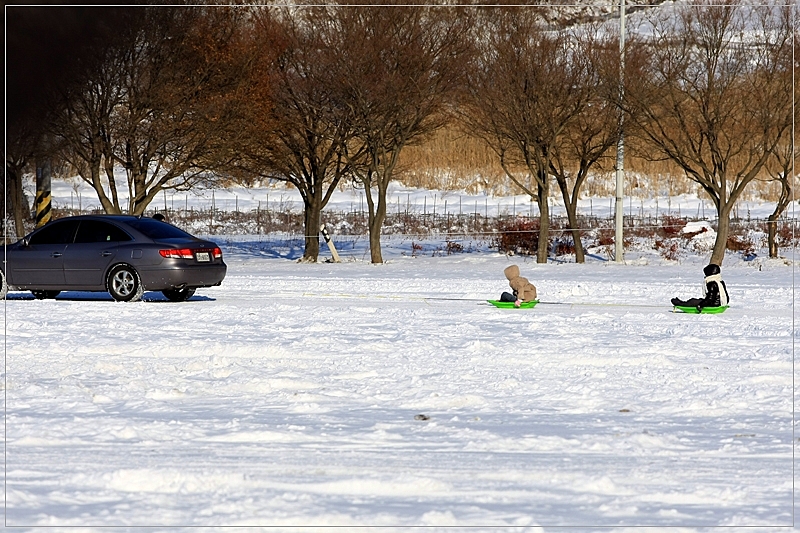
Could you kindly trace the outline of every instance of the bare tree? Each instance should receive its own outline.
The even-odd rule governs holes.
[[[387,210],[386,193],[394,175],[402,148],[421,140],[447,122],[450,99],[463,78],[468,47],[467,37],[471,26],[471,11],[454,8],[400,5],[389,6],[339,7],[335,10],[335,22],[325,36],[329,49],[338,51],[336,68],[338,99],[354,129],[355,138],[349,145],[347,156],[355,177],[364,187],[367,202],[371,263],[383,263],[380,236]]]
[[[536,262],[545,263],[548,255],[550,174],[553,169],[559,170],[566,186],[566,168],[553,159],[560,142],[566,138],[567,129],[587,106],[589,93],[584,78],[586,71],[581,64],[573,65],[573,61],[585,61],[575,46],[575,42],[565,30],[553,30],[543,24],[538,10],[510,8],[493,11],[489,25],[481,30],[479,41],[481,50],[479,63],[470,76],[469,91],[462,109],[469,133],[484,139],[496,153],[507,176],[521,189],[537,201],[540,215],[540,226]]]
[[[618,45],[600,28],[587,25],[571,36],[574,46],[568,68],[577,71],[577,85],[571,94],[575,101],[575,114],[567,123],[550,151],[550,170],[561,192],[574,242],[576,263],[585,262],[577,213],[577,203],[590,171],[596,168],[607,157],[611,148],[617,144],[619,130],[616,123],[620,111],[613,97],[614,90],[618,85]]]
[[[792,200],[796,177],[794,173],[794,163],[797,159],[792,142],[785,142],[775,148],[774,153],[774,160],[767,165],[767,171],[771,179],[780,185],[780,192],[774,209],[767,219],[768,252],[770,257],[774,258],[778,257],[777,225],[778,221]]]
[[[223,154],[231,154],[242,133],[233,126],[238,115],[237,99],[230,97],[243,83],[246,66],[234,51],[238,49],[237,40],[241,38],[239,19],[242,15],[241,10],[191,7],[146,8],[144,19],[127,51],[122,83],[123,101],[116,109],[113,127],[119,141],[114,144],[114,158],[125,168],[130,195],[127,212],[140,215],[157,194],[164,189],[186,190],[199,181],[209,184],[215,176],[213,171],[224,166]]]
[[[773,149],[772,158],[765,167],[770,179],[779,183],[781,188],[774,210],[768,217],[767,221],[768,247],[769,257],[778,258],[777,222],[794,197],[793,193],[796,179],[795,167],[798,157],[793,129],[787,127],[780,141]],[[791,77],[800,70],[800,34],[797,27],[791,29],[794,33],[793,41],[795,49],[794,54],[789,54],[779,49],[774,51],[782,55],[775,60],[781,62],[785,65],[780,71],[780,75],[786,78],[783,86],[787,89],[792,89]],[[800,110],[796,103],[800,100],[800,86],[794,84],[794,94],[787,92],[785,98],[787,102],[791,99],[795,104],[787,107],[787,112],[793,112],[795,125],[800,117]],[[784,25],[791,25],[793,18],[791,11],[787,9],[782,12]],[[792,118],[788,116],[787,121],[792,123]],[[790,64],[793,58],[796,64]]]
[[[114,11],[115,33],[105,41],[97,42],[78,60],[74,79],[58,89],[59,112],[51,122],[51,131],[60,149],[60,156],[94,189],[103,208],[108,213],[142,214],[157,193],[165,189],[188,189],[200,180],[209,183],[213,171],[231,152],[230,147],[238,141],[240,132],[232,127],[236,101],[231,95],[242,85],[245,56],[234,53],[241,37],[239,21],[241,10],[192,7],[162,7],[148,6]],[[114,172],[122,166],[127,178],[120,184]],[[121,205],[121,188],[127,189],[128,204]]]
[[[317,262],[319,253],[319,234],[322,211],[348,168],[343,156],[344,147],[352,130],[343,110],[335,102],[332,61],[338,51],[330,48],[323,38],[331,21],[330,15],[325,8],[307,7],[303,8],[262,8],[254,14],[252,34],[258,54],[251,76],[251,86],[247,97],[244,129],[248,132],[247,139],[240,147],[236,168],[250,176],[267,177],[290,183],[298,189],[304,204],[305,249],[302,261]]]
[[[103,89],[102,79],[98,86],[89,84],[88,72],[99,65],[99,59],[118,37],[126,32],[131,11],[126,9],[65,6],[10,6],[7,10],[6,147],[6,174],[18,237],[24,232],[23,222],[29,218],[28,205],[22,191],[22,176],[34,159],[45,160],[54,168],[63,168],[63,155],[75,156],[75,150],[70,150],[62,133],[77,141],[72,148],[83,151],[86,158],[77,165],[83,169],[93,160],[85,146],[94,143],[88,140],[93,134],[102,131],[102,124],[97,120],[80,134],[76,130],[91,123],[87,120],[81,126],[65,122],[67,95],[77,95],[76,87],[83,85],[89,88],[88,98],[95,98]],[[74,102],[78,107],[88,102]]]
[[[122,76],[128,52],[121,41],[112,41],[93,49],[90,54],[81,58],[75,81],[57,88],[58,112],[50,123],[50,130],[58,148],[58,155],[87,183],[93,188],[106,213],[121,213],[116,181],[114,176],[115,160],[114,153],[115,133],[112,129],[114,112],[123,101]],[[125,33],[130,26],[123,26],[121,31]],[[135,24],[134,20],[128,19],[130,23]]]
[[[790,124],[787,120],[786,78],[780,75],[781,63],[778,58],[790,52],[791,33],[781,22],[780,10],[772,6],[743,6],[734,1],[723,5],[705,1],[695,1],[679,9],[677,16],[662,15],[652,20],[653,34],[643,41],[640,54],[628,54],[625,67],[632,67],[633,72],[626,73],[625,105],[640,134],[659,152],[677,165],[710,196],[717,210],[718,218],[717,236],[710,261],[719,265],[723,261],[728,237],[731,211],[748,184],[758,176]]]
[[[29,126],[18,124],[8,130],[5,145],[5,193],[4,197],[6,209],[10,208],[17,238],[22,238],[25,234],[25,221],[30,220],[30,207],[24,193],[23,184],[23,176],[35,158],[38,133]]]

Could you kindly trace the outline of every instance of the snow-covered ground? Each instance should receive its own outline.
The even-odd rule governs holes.
[[[636,531],[643,526],[679,526],[690,532],[714,526],[763,527],[758,531],[782,531],[793,522],[794,267],[786,261],[730,256],[722,267],[733,305],[722,315],[672,314],[669,298],[699,296],[705,257],[691,256],[675,264],[650,253],[629,254],[625,265],[590,257],[587,264],[536,264],[527,258],[502,256],[475,242],[469,253],[443,254],[432,241],[414,258],[409,240],[386,239],[383,265],[370,265],[361,239],[343,263],[298,264],[299,251],[263,237],[218,237],[230,270],[222,286],[201,290],[187,303],[173,304],[153,292],[137,303],[114,303],[107,294],[67,292],[50,301],[33,300],[27,293],[11,293],[5,303],[6,525],[29,528],[79,526],[94,532],[105,526],[157,526],[157,532],[197,526],[278,526],[295,531],[320,531],[326,526],[375,526],[369,531],[402,531],[425,525],[424,531],[522,531],[561,526],[583,531]],[[485,303],[508,288],[501,270],[513,262],[538,287],[541,303],[532,310],[499,310]]]

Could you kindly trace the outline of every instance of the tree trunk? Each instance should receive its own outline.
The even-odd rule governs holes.
[[[571,202],[566,181],[562,182],[558,180],[558,184],[561,191],[567,213],[568,219],[574,244],[576,263],[584,263],[585,260],[580,233],[578,228],[577,211],[577,206],[576,202]]]
[[[133,185],[132,196],[129,202],[129,214],[134,215],[143,215],[149,205],[159,192],[163,191],[161,184],[169,180],[163,179],[150,185],[150,189],[147,188],[147,169],[143,167],[134,168],[130,180]]]
[[[584,263],[585,259],[580,232],[576,211],[578,207],[567,202],[566,206],[569,224],[570,224],[575,251],[575,255],[576,263]]]
[[[710,262],[721,266],[724,259],[725,251],[726,251],[730,225],[730,212],[734,203],[730,200],[719,208],[718,217],[718,224],[717,235],[711,257]]]
[[[371,263],[375,264],[379,264],[383,263],[382,256],[380,239],[381,233],[380,229],[382,223],[377,222],[377,217],[371,217],[369,224],[369,238]]]
[[[545,186],[538,185],[538,191],[537,202],[540,213],[540,225],[537,252],[537,263],[547,263],[549,248],[549,216],[548,193],[547,181],[545,176]]]
[[[768,218],[768,242],[769,258],[778,258],[777,231],[777,224],[778,220],[788,205],[791,200],[792,194],[791,187],[789,183],[788,172],[786,172],[781,180],[782,190],[781,194],[773,212]]]
[[[316,198],[313,197],[306,200],[305,204],[304,219],[304,239],[305,247],[303,256],[300,261],[303,262],[314,263],[318,262],[319,254],[320,250],[319,237],[321,218],[321,202]]]
[[[371,196],[371,191],[369,187],[365,187],[365,192],[369,210],[368,222],[371,263],[375,264],[379,264],[383,263],[381,249],[381,245],[380,241],[382,225],[386,215],[386,192],[385,188],[378,186],[378,201],[376,206]]]
[[[778,258],[778,248],[776,240],[778,214],[777,216],[774,211],[768,218],[767,226],[768,230],[768,249],[770,258]]]
[[[143,215],[147,204],[145,202],[146,193],[145,182],[146,175],[144,176],[138,173],[134,173],[132,181],[133,186],[132,190],[129,189],[129,194],[131,194],[129,201],[129,214],[134,215]]]
[[[89,172],[90,170],[90,183],[95,191],[100,202],[106,214],[119,214],[119,210],[116,210],[113,204],[106,194],[102,184],[101,173],[101,163],[99,159],[90,161]]]
[[[25,232],[24,221],[29,218],[30,209],[24,195],[22,179],[22,169],[13,167],[8,164],[6,165],[9,194],[9,199],[14,219],[16,236],[20,239],[25,236]]]
[[[22,173],[14,172],[12,184],[11,197],[12,207],[16,236],[20,239],[25,236],[26,231],[24,225],[25,220],[29,218],[30,208],[23,192]]]
[[[111,195],[111,204],[113,207],[113,211],[106,213],[113,214],[121,214],[121,211],[119,203],[118,192],[116,182],[114,175],[114,161],[110,150],[104,155],[105,169]]]

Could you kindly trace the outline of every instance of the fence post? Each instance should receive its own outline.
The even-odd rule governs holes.
[[[658,223],[658,216],[659,212],[658,201],[658,197],[656,197],[655,202],[655,224],[657,227]]]

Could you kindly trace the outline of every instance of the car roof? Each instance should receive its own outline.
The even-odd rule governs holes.
[[[140,215],[127,215],[105,214],[90,214],[88,215],[78,215],[63,217],[57,219],[53,219],[51,222],[71,220],[90,220],[94,219],[109,220],[120,222],[126,222],[137,219],[144,218]]]

